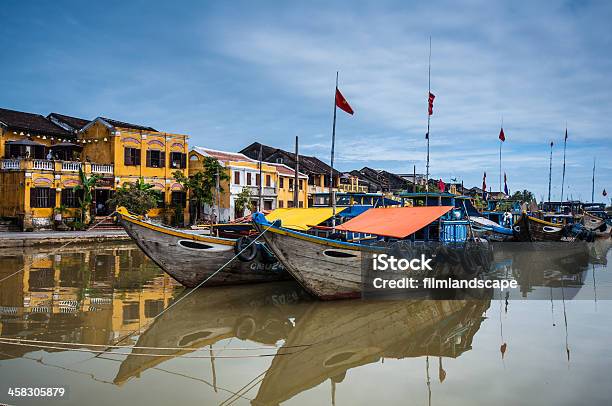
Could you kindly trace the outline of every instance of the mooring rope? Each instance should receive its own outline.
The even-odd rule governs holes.
[[[57,254],[57,252],[61,250],[78,239],[82,238],[82,236],[75,236],[74,239],[70,240],[56,249],[51,251],[48,255],[53,255]],[[90,231],[96,228],[100,224],[107,219],[112,216],[117,212],[113,211],[112,213],[105,217],[92,226],[86,231]],[[1,283],[10,278],[24,271],[26,267],[25,264],[21,269],[1,279],[0,278],[0,283]]]
[[[283,353],[278,352],[263,354],[230,355],[211,355],[207,356],[191,355],[184,355],[178,356],[175,354],[156,354],[158,353],[149,354],[129,352],[112,352],[113,355],[135,356],[156,357],[166,357],[192,359],[210,359],[212,358],[217,359],[221,358],[234,359],[249,358],[272,357],[279,355],[289,355],[299,351]],[[7,345],[11,345],[21,347],[30,347],[44,349],[50,349],[68,351],[101,354],[108,353],[108,350],[96,350],[84,348],[72,348],[59,346],[49,345],[32,344],[16,342],[4,342],[0,337],[0,344]]]
[[[203,347],[161,347],[139,346],[121,345],[99,344],[91,344],[67,342],[38,340],[27,339],[6,337],[0,337],[0,341],[20,343],[34,343],[54,345],[77,346],[98,347],[122,349],[126,348],[129,349],[156,350],[164,350],[169,351],[173,350],[188,351],[203,351]],[[285,348],[297,348],[310,347],[309,343],[304,345],[286,346],[278,346],[274,345],[254,347],[241,347],[229,348],[225,347],[217,349],[213,349],[213,351],[223,351],[227,350],[232,351],[248,351]]]

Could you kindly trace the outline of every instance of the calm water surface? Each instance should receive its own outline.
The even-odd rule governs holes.
[[[102,244],[62,249],[61,255],[44,250],[0,252],[0,279],[20,269],[24,270],[0,284],[0,339],[17,338],[46,341],[45,348],[0,343],[0,402],[11,404],[107,405],[112,404],[254,404],[344,405],[369,404],[473,405],[478,404],[537,405],[609,405],[612,401],[610,374],[612,367],[612,301],[603,299],[612,287],[612,253],[607,245],[597,247],[598,256],[579,261],[561,256],[554,266],[540,266],[537,255],[506,253],[497,257],[496,271],[518,279],[521,287],[508,301],[497,292],[478,300],[360,301],[317,302],[292,282],[198,290],[156,317],[186,292],[132,245]],[[54,402],[10,398],[5,391],[15,386],[68,387],[68,399]],[[71,352],[59,343],[83,343]],[[114,344],[141,348],[109,348]]]

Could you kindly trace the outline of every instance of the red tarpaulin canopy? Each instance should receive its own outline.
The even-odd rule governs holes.
[[[438,219],[446,213],[454,208],[453,206],[428,206],[426,207],[404,207],[382,208],[373,208],[335,228],[339,230],[365,233],[398,238],[403,238],[419,230]]]

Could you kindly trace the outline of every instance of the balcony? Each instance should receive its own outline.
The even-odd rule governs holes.
[[[103,174],[113,174],[114,170],[114,168],[112,164],[96,164],[92,163],[91,166],[91,171],[92,173]]]
[[[262,197],[275,197],[277,196],[277,192],[275,187],[267,186],[263,186],[261,191],[262,195]],[[252,196],[256,198],[259,194],[259,186],[253,186],[255,185],[251,186],[247,186],[247,187],[250,191]]]
[[[112,175],[114,172],[114,166],[111,164],[84,163],[76,161],[63,161],[55,160],[33,159],[0,159],[0,170],[5,171],[25,170],[48,171],[58,173],[73,173],[77,172],[82,168],[85,173],[94,173],[104,175]]]

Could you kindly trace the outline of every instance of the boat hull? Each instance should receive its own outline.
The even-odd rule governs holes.
[[[206,286],[217,286],[286,280],[291,278],[279,262],[266,260],[259,252],[252,261],[243,261],[235,257],[234,244],[231,240],[208,236],[202,236],[154,225],[136,218],[130,215],[119,214],[120,223],[128,234],[149,258],[150,258],[167,273],[184,286],[191,288],[198,286],[207,279]],[[215,274],[223,266],[222,270]]]
[[[525,242],[532,241],[562,241],[564,234],[563,235],[564,226],[552,223],[542,220],[523,214],[519,221],[514,225],[513,229],[515,233],[515,240]]]

